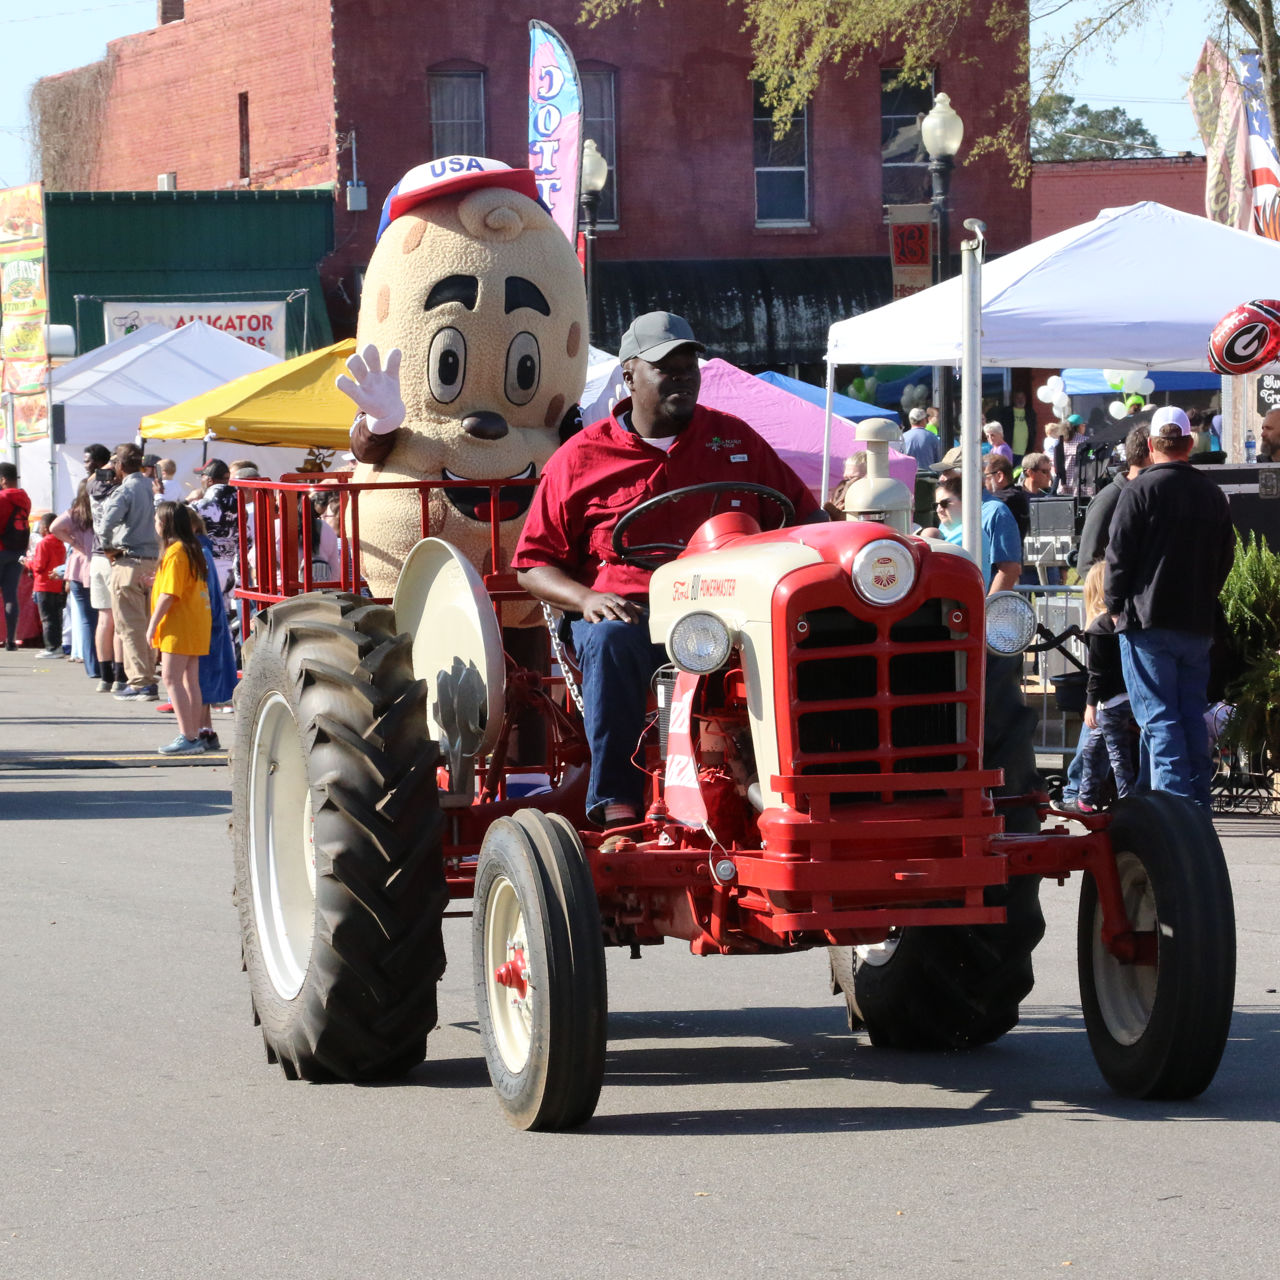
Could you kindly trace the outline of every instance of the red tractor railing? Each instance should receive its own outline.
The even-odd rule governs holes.
[[[433,490],[473,488],[489,494],[490,564],[496,567],[483,578],[495,605],[510,599],[527,599],[510,571],[505,571],[501,542],[500,500],[504,490],[535,488],[537,479],[482,482],[433,480],[353,483],[348,472],[285,475],[278,480],[253,479],[232,481],[239,499],[239,596],[257,609],[314,589],[334,588],[359,594],[366,589],[360,528],[362,505],[370,491],[380,496],[394,490],[417,492],[420,505],[419,536],[433,536],[429,497]],[[337,494],[340,505],[338,540],[343,553],[337,578],[316,576],[311,565],[316,554],[308,508],[311,493]]]

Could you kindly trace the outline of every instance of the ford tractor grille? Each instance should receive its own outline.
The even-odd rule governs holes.
[[[795,591],[788,606],[791,619],[786,692],[789,726],[780,725],[780,760],[784,772],[794,775],[911,775],[882,792],[865,787],[831,794],[832,804],[874,804],[906,790],[918,799],[947,793],[947,775],[980,768],[982,601],[965,603],[942,595],[896,609],[872,609],[856,599],[850,585],[826,580]],[[844,601],[835,605],[830,599],[843,587]],[[784,709],[779,697],[780,723]]]

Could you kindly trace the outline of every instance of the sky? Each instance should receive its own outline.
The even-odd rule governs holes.
[[[108,0],[104,3],[87,3],[83,0],[30,0],[21,14],[19,0],[6,0],[0,15],[0,47],[5,48],[5,74],[0,77],[0,188],[31,180],[27,132],[27,93],[35,79],[97,61],[104,55],[107,41],[155,26],[157,0]],[[1115,49],[1114,65],[1101,50],[1078,64],[1076,84],[1063,87],[1080,102],[1096,109],[1119,106],[1145,123],[1168,152],[1203,151],[1185,96],[1186,84],[1208,31],[1205,0],[1170,0],[1163,15]],[[1069,27],[1076,8],[1098,0],[1070,0],[1052,22]]]

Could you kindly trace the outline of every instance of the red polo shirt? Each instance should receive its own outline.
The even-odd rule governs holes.
[[[743,420],[699,405],[689,423],[666,452],[621,424],[620,417],[631,410],[630,398],[616,405],[612,415],[580,431],[553,454],[537,488],[511,565],[519,571],[552,564],[592,590],[646,598],[651,571],[619,563],[611,547],[612,530],[623,515],[650,497],[682,487],[715,481],[741,481],[776,488],[794,503],[798,520],[817,511],[817,501],[797,476]],[[627,529],[627,544],[687,541],[711,513],[712,497],[694,496],[661,508]],[[770,528],[778,523],[778,507],[764,499],[730,493],[719,498],[720,511],[734,503]]]

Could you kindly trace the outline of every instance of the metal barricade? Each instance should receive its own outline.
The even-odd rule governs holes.
[[[1022,679],[1023,696],[1039,717],[1035,741],[1036,755],[1059,758],[1064,768],[1075,751],[1084,708],[1086,651],[1082,639],[1072,636],[1064,640],[1061,646],[1026,656]],[[1073,627],[1083,631],[1085,624],[1082,586],[1023,585],[1016,588],[1031,600],[1039,623],[1053,636],[1059,636]]]

